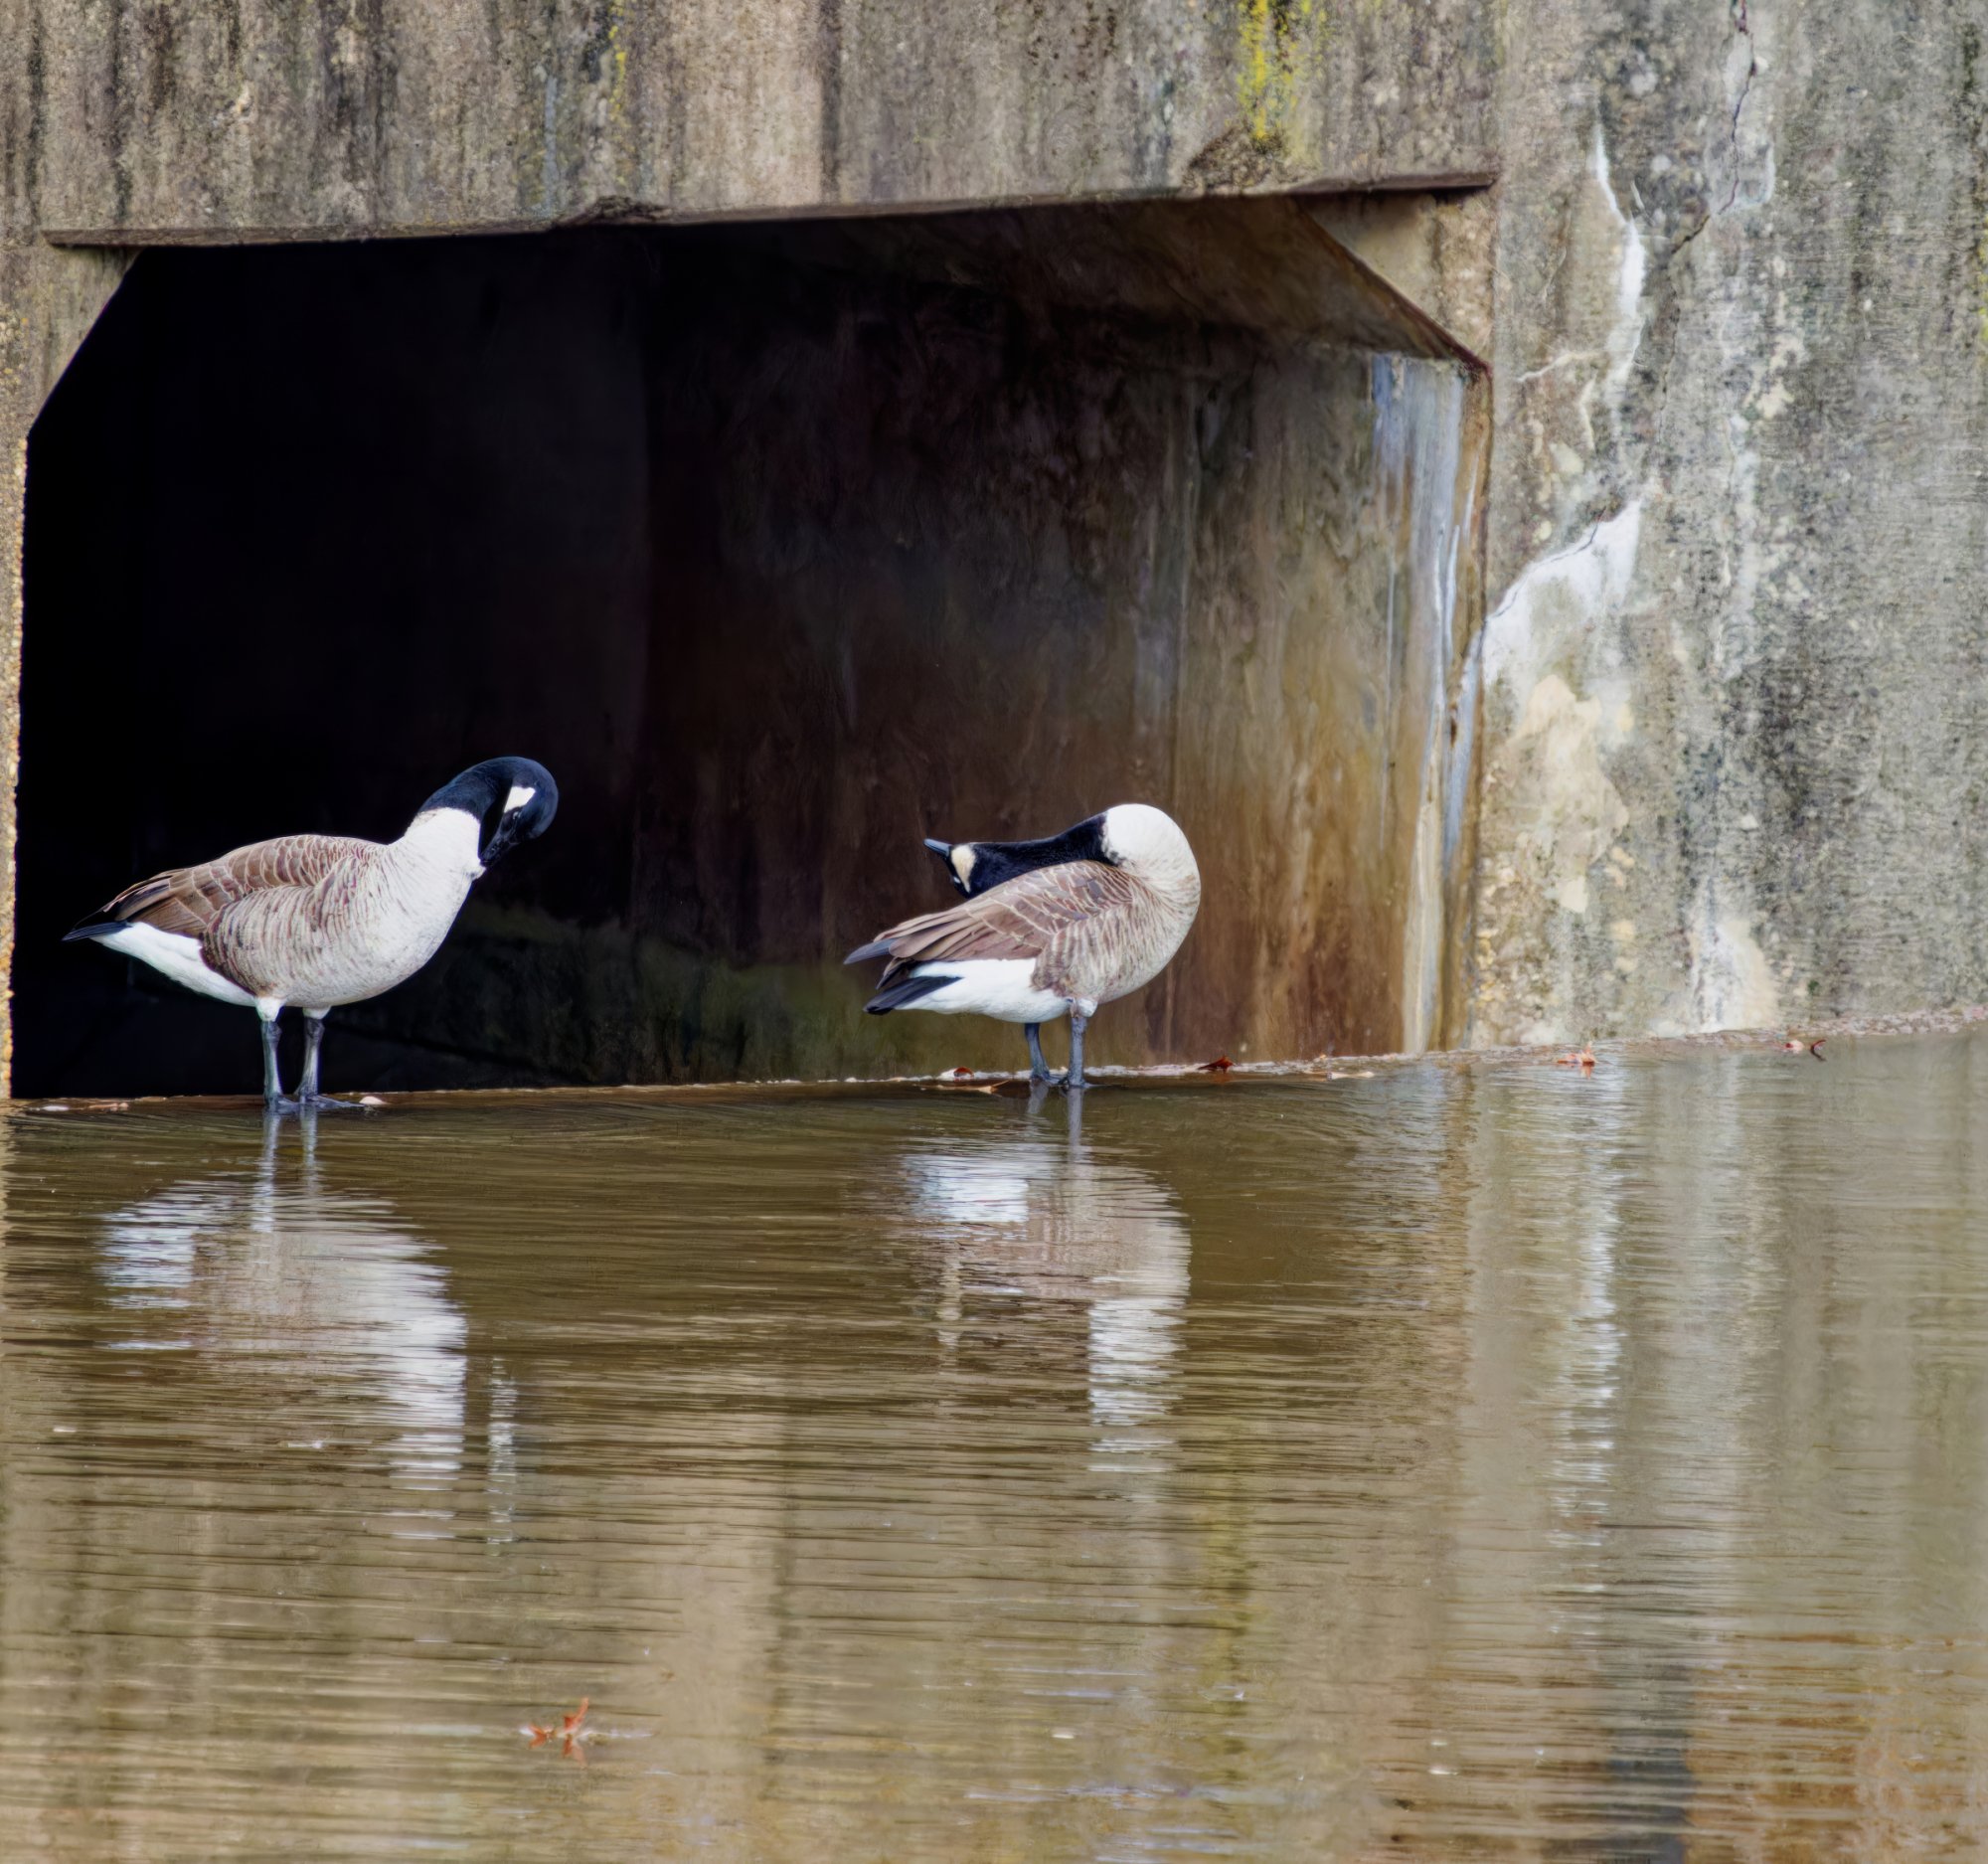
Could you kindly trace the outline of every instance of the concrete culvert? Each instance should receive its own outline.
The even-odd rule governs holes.
[[[1295,201],[1271,199],[354,246],[152,252],[140,259],[38,422],[29,458],[14,1082],[21,1095],[249,1090],[257,1059],[239,1018],[59,939],[74,919],[142,874],[278,832],[399,833],[412,805],[458,766],[523,748],[558,772],[563,814],[531,859],[494,874],[437,959],[410,985],[333,1019],[327,1067],[341,1089],[819,1076],[1013,1062],[1011,1030],[861,1013],[865,986],[839,959],[877,927],[947,898],[922,838],[1045,834],[1117,801],[1155,800],[1190,833],[1207,883],[1202,919],[1170,971],[1095,1028],[1095,1063],[1424,1046],[1459,1032],[1471,815],[1482,378],[1443,333],[1376,284]]]

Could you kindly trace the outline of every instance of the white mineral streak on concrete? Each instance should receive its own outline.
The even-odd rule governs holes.
[[[1709,883],[1703,892],[1691,933],[1692,1034],[1728,1029],[1769,1027],[1782,1022],[1780,995],[1770,963],[1742,914],[1719,911],[1717,888]]]
[[[1613,518],[1594,526],[1582,542],[1528,566],[1486,620],[1482,656],[1485,698],[1507,730],[1497,774],[1511,844],[1508,861],[1532,872],[1545,900],[1565,914],[1583,916],[1589,907],[1589,869],[1606,856],[1629,819],[1628,809],[1604,767],[1602,756],[1634,723],[1628,707],[1607,696],[1580,696],[1571,682],[1589,634],[1614,619],[1630,595],[1641,531],[1641,501],[1633,501]],[[1548,1020],[1528,1023],[1519,1039],[1532,1042],[1560,1041],[1569,1033]]]
[[[1406,590],[1406,665],[1398,703],[1417,707],[1421,720],[1415,823],[1404,938],[1402,1050],[1419,1053],[1436,1038],[1446,932],[1445,879],[1460,838],[1464,789],[1470,768],[1465,713],[1474,714],[1475,668],[1466,665],[1452,693],[1460,559],[1470,530],[1472,490],[1459,491],[1466,385],[1463,376],[1448,365],[1378,355],[1373,364],[1376,477],[1383,523],[1408,554],[1396,584]],[[1453,705],[1459,712],[1457,744],[1451,747],[1447,727]],[[1399,606],[1391,591],[1391,635]]]
[[[1640,538],[1642,511],[1640,499],[1630,501],[1614,518],[1595,524],[1580,542],[1527,566],[1487,618],[1484,631],[1483,674],[1488,693],[1504,689],[1514,702],[1514,711],[1523,715],[1529,696],[1551,664],[1574,645],[1578,630],[1618,609],[1629,593]]]
[[[1546,907],[1577,918],[1588,911],[1588,872],[1628,824],[1628,811],[1601,760],[1635,729],[1630,685],[1589,664],[1594,643],[1616,635],[1613,625],[1630,596],[1642,531],[1642,499],[1636,497],[1574,545],[1528,565],[1484,623],[1482,690],[1504,735],[1487,779],[1501,790],[1511,844],[1502,862],[1508,872],[1528,875]],[[1596,202],[1616,248],[1612,299],[1598,307],[1607,369],[1580,389],[1580,420],[1592,446],[1592,399],[1599,389],[1615,427],[1642,335],[1648,252],[1608,178],[1608,151],[1597,122],[1587,167]],[[1555,1042],[1569,1032],[1547,1021],[1532,1021],[1520,1039]]]
[[[1592,143],[1591,172],[1608,213],[1620,232],[1614,320],[1608,333],[1606,347],[1610,362],[1606,381],[1612,408],[1617,410],[1641,339],[1644,320],[1642,299],[1647,269],[1646,245],[1632,220],[1623,212],[1609,178],[1608,161],[1601,128],[1597,120]]]
[[[1445,936],[1445,876],[1462,834],[1463,787],[1469,778],[1469,743],[1460,717],[1457,738],[1461,759],[1449,745],[1449,714],[1466,696],[1450,690],[1457,638],[1457,570],[1471,521],[1471,490],[1457,501],[1463,434],[1464,376],[1444,365],[1378,355],[1374,360],[1374,464],[1384,524],[1408,554],[1397,584],[1407,590],[1408,666],[1401,700],[1418,707],[1423,721],[1402,969],[1402,1047],[1410,1054],[1425,1048],[1437,1035]],[[1461,682],[1475,703],[1475,670],[1468,667]]]

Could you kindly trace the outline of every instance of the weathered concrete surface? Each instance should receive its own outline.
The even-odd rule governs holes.
[[[1706,1029],[1974,1001],[1987,994],[1988,550],[1988,85],[1981,5],[1737,4],[1643,8],[1632,32],[1617,13],[1542,4],[1509,8],[1504,105],[1486,676],[1487,746],[1475,974],[1478,1040]]]
[[[0,34],[26,53],[7,135],[8,159],[45,229],[100,244],[112,229],[175,238],[539,225],[579,215],[760,215],[1222,188],[1364,183],[1483,174],[1491,167],[1492,16],[1474,0],[1080,0],[1069,5],[962,0],[753,0],[736,6],[452,0],[394,10],[355,5],[88,6],[78,0],[9,0]]]
[[[1476,359],[1487,364],[1494,348],[1494,250],[1498,227],[1498,194],[1492,189],[1441,194],[1390,190],[1305,197],[1305,208],[1325,231],[1378,279],[1428,316]]]

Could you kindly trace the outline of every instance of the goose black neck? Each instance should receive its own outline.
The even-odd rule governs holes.
[[[1027,872],[1075,862],[1105,860],[1101,817],[1090,817],[1054,836],[1020,842],[979,842],[972,844],[975,854],[971,876],[972,893],[978,894]]]

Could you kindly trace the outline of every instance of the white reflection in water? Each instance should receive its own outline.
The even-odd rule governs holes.
[[[389,1458],[397,1482],[422,1488],[446,1486],[458,1473],[463,1449],[466,1328],[423,1242],[398,1227],[398,1215],[385,1199],[326,1190],[316,1156],[314,1121],[305,1121],[301,1158],[281,1159],[273,1124],[255,1172],[183,1181],[105,1217],[101,1270],[115,1306],[174,1318],[179,1338],[134,1333],[123,1346],[191,1349],[249,1365],[275,1398],[293,1393],[311,1407],[323,1398],[373,1400],[391,1435]]]
[[[941,1327],[956,1329],[958,1300],[965,1292],[1010,1293],[1041,1301],[1081,1303],[1087,1312],[1087,1400],[1104,1448],[1151,1447],[1140,1428],[1164,1417],[1171,1404],[1170,1380],[1189,1283],[1190,1234],[1169,1192],[1146,1174],[1121,1162],[1100,1160],[1082,1140],[1079,1109],[1071,1107],[1068,1137],[1027,1136],[911,1155],[905,1162],[909,1210],[945,1247],[948,1287]]]

